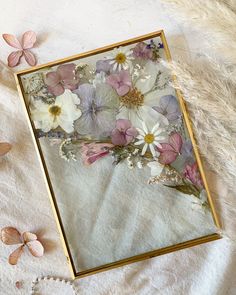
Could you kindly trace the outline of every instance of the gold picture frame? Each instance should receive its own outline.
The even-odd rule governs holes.
[[[21,75],[29,74],[44,68],[51,66],[55,66],[66,62],[70,62],[76,60],[94,55],[98,53],[102,53],[117,47],[128,45],[146,40],[151,38],[160,37],[163,43],[167,60],[171,62],[171,56],[163,30],[154,32],[110,45],[97,49],[69,57],[21,71],[16,73],[15,76],[18,90],[22,100],[33,139],[35,146],[37,152],[48,191],[52,207],[61,237],[62,243],[72,275],[72,278],[82,278],[82,277],[129,264],[135,262],[183,249],[222,238],[218,232],[213,234],[171,246],[145,253],[100,266],[79,272],[77,272],[73,262],[65,231],[63,227],[62,220],[58,207],[57,202],[47,168],[42,150],[35,132],[34,122],[30,119],[30,111],[25,99],[23,87],[21,79]],[[216,227],[220,230],[220,224],[212,198],[209,189],[196,143],[191,124],[185,104],[180,91],[176,91],[190,138],[193,144],[194,152],[199,168],[202,179],[206,190],[211,211]]]

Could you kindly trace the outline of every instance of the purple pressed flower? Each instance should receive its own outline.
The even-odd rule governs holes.
[[[186,165],[183,173],[185,178],[186,178],[192,182],[195,185],[200,188],[203,188],[203,184],[202,180],[198,167],[197,163],[196,162],[191,165]]]
[[[193,153],[193,148],[192,144],[190,140],[186,140],[185,142],[184,140],[181,150],[181,152],[180,152],[185,161],[186,163],[186,161],[191,162],[194,160]]]
[[[118,112],[119,102],[118,96],[114,90],[111,86],[105,83],[98,83],[95,88],[92,84],[85,83],[85,84],[80,85],[78,89],[73,92],[78,95],[80,99],[80,108],[82,112],[82,116],[75,122],[75,128],[77,132],[81,134],[92,135],[96,137],[108,135],[115,126],[115,119]]]
[[[150,59],[152,59],[153,54],[152,49],[147,46],[148,45],[143,42],[139,42],[134,48],[133,50],[133,54],[135,58],[139,58],[147,60]]]
[[[50,93],[56,96],[59,96],[64,93],[65,89],[74,90],[77,88],[78,84],[78,79],[75,75],[75,71],[76,65],[71,63],[72,64],[67,64],[58,66],[57,70],[46,74],[45,82]]]
[[[110,60],[98,60],[96,63],[96,72],[98,73],[102,72],[109,73],[111,69]]]
[[[181,114],[180,111],[178,103],[174,95],[165,95],[160,98],[159,106],[153,106],[153,109],[162,114],[170,121],[173,121],[179,118]]]
[[[123,96],[128,93],[132,84],[131,81],[131,77],[128,71],[124,70],[121,70],[119,73],[115,74],[111,74],[111,75],[107,77],[106,82],[114,88],[117,92],[119,96]]]
[[[111,134],[111,139],[113,144],[115,145],[119,145],[123,146],[128,144],[134,140],[134,139],[138,134],[137,130],[133,127],[132,126],[130,121],[126,119],[120,119],[116,121],[116,126],[113,130]]]

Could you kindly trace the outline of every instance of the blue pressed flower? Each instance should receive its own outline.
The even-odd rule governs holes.
[[[96,137],[108,135],[115,126],[116,118],[116,114],[118,113],[119,101],[118,95],[117,95],[115,90],[109,85],[105,83],[96,84],[96,88],[90,84],[86,83],[81,85],[78,89],[74,91],[79,97],[81,101],[80,107],[82,112],[82,116],[75,123],[75,127],[76,131],[80,134],[91,135]]]

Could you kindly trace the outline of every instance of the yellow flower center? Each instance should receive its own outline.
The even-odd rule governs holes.
[[[126,55],[123,53],[118,53],[115,58],[115,59],[118,64],[122,64],[126,62]]]
[[[149,133],[150,134],[146,134],[144,138],[145,143],[150,144],[154,142],[154,135]]]
[[[119,97],[120,101],[125,107],[130,108],[139,107],[143,105],[144,101],[144,95],[136,88],[134,88],[130,90],[126,95]]]
[[[60,107],[56,105],[52,106],[49,108],[49,113],[53,115],[54,116],[59,116],[61,113],[61,107]]]

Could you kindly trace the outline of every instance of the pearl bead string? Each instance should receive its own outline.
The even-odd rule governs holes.
[[[56,277],[47,276],[44,276],[36,278],[36,280],[32,281],[31,286],[31,290],[30,295],[34,295],[38,294],[36,288],[37,290],[37,285],[38,285],[40,281],[53,281],[62,283],[70,286],[72,289],[75,295],[77,295],[77,293],[75,287],[73,283],[73,281],[60,278]]]

